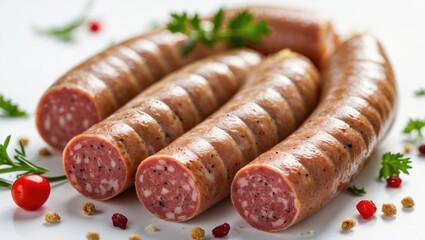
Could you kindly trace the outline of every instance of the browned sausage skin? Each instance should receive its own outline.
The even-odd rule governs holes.
[[[287,48],[300,53],[308,57],[315,65],[320,67],[334,51],[339,43],[339,39],[330,20],[319,12],[310,10],[276,6],[249,6],[245,7],[230,9],[225,13],[229,17],[244,9],[248,10],[257,19],[265,19],[269,24],[271,30],[271,34],[263,39],[260,44],[250,46],[263,54],[268,54],[276,52],[282,49]]]
[[[36,111],[36,125],[41,136],[48,144],[61,151],[70,139],[108,116],[152,83],[160,79],[167,74],[193,61],[211,54],[221,48],[207,50],[201,47],[196,48],[188,57],[182,57],[178,51],[187,39],[183,34],[173,34],[166,30],[159,30],[131,39],[110,48],[94,56],[72,69],[53,84],[41,98]]]
[[[85,196],[95,199],[105,200],[115,196],[134,184],[134,177],[137,167],[142,160],[166,146],[181,135],[210,115],[235,94],[238,89],[244,84],[247,73],[250,69],[260,63],[262,56],[255,51],[242,49],[224,52],[196,62],[168,76],[134,98],[122,108],[103,121],[94,125],[83,133],[72,138],[64,149],[63,158],[64,169],[72,186]]]
[[[373,153],[395,119],[396,105],[396,86],[391,66],[381,45],[374,37],[367,35],[360,35],[352,38],[340,46],[323,69],[324,86],[322,94],[322,100],[318,107],[302,126],[288,138],[257,158],[239,171],[233,181],[231,192],[232,201],[237,211],[249,224],[258,229],[266,231],[277,231],[282,230],[302,220],[326,204],[347,186],[352,179],[359,173]]]
[[[227,104],[210,118],[193,129],[156,154],[143,161],[138,168],[136,175],[136,190],[139,198],[146,208],[157,217],[170,221],[183,221],[193,218],[229,195],[231,181],[238,170],[263,152],[267,150],[293,132],[304,120],[317,104],[321,84],[317,70],[307,58],[288,51],[285,51],[267,59],[251,72],[248,82],[240,92]]]

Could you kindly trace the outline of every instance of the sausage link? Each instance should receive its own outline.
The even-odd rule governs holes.
[[[395,118],[397,97],[395,80],[390,63],[379,41],[370,35],[359,35],[351,38],[340,46],[323,69],[324,87],[322,93],[322,99],[318,107],[308,119],[295,133],[260,156],[239,171],[232,182],[231,193],[232,202],[237,211],[251,226],[264,231],[279,231],[285,229],[307,217],[328,203],[356,177],[374,153],[378,145],[390,128]]]
[[[249,46],[265,54],[273,53],[285,48],[289,48],[294,51],[302,54],[308,57],[315,65],[320,67],[334,51],[339,43],[339,39],[330,20],[318,12],[304,9],[299,9],[287,7],[269,6],[249,6],[245,7],[230,9],[225,14],[229,18],[242,10],[247,10],[252,13],[255,19],[260,20],[265,19],[268,23],[271,30],[271,34],[263,39],[260,44]]]
[[[136,190],[139,198],[146,208],[157,217],[170,221],[183,221],[193,218],[229,195],[231,182],[237,171],[256,157],[286,137],[296,129],[313,109],[313,97],[318,103],[320,84],[319,75],[313,64],[306,58],[288,51],[284,51],[263,61],[250,75],[248,82],[235,97],[214,115],[157,153],[144,160],[139,166],[136,173]],[[302,95],[298,90],[302,84],[304,90],[309,96]],[[291,104],[289,98],[295,98],[299,105]],[[293,89],[297,94],[293,94]]]
[[[84,132],[72,138],[64,149],[63,158],[63,165],[66,173],[73,187],[86,196],[94,199],[105,200],[115,196],[134,184],[134,177],[137,167],[144,159],[167,145],[218,109],[224,102],[231,98],[244,83],[247,71],[260,63],[262,56],[252,50],[242,50],[224,52],[196,62],[168,76],[161,81],[153,85],[129,102],[122,108],[101,122],[94,125]]]
[[[153,32],[131,39],[110,48],[92,57],[74,68],[64,75],[53,84],[41,98],[36,111],[36,125],[41,136],[48,144],[57,149],[62,150],[70,139],[96,123],[104,119],[152,83],[160,79],[167,74],[189,63],[222,49],[222,46],[215,49],[205,49],[199,46],[187,57],[179,56],[179,50],[187,38],[181,34],[174,34],[166,30],[158,30]]]

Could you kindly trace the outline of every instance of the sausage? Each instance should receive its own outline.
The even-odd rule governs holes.
[[[324,84],[321,101],[318,107],[301,127],[289,137],[258,157],[238,172],[233,180],[231,190],[231,199],[236,210],[252,227],[265,231],[279,231],[287,228],[312,214],[328,203],[356,177],[374,153],[379,143],[389,130],[395,118],[397,97],[395,80],[390,63],[383,48],[377,39],[369,35],[359,35],[351,38],[339,47],[324,68],[322,73]]]
[[[229,18],[242,10],[249,10],[256,20],[266,20],[271,30],[271,34],[262,39],[260,44],[252,45],[250,47],[264,54],[274,53],[285,48],[289,48],[293,51],[298,52],[308,57],[316,66],[320,67],[334,51],[339,43],[339,37],[334,28],[330,20],[325,16],[317,11],[277,6],[246,6],[248,7],[229,9],[226,13],[226,17]]]
[[[81,64],[75,67],[58,79],[47,91],[42,97],[37,107],[36,114],[36,123],[39,133],[47,143],[58,150],[62,150],[70,139],[108,116],[152,83],[160,79],[167,74],[189,63],[206,56],[222,48],[212,49],[206,49],[199,47],[187,57],[182,57],[178,51],[187,39],[184,34],[174,34],[166,30],[158,30],[126,41],[110,48],[90,58]]]
[[[156,154],[151,156],[141,163],[136,172],[136,191],[139,199],[148,210],[157,217],[170,221],[183,221],[193,218],[230,194],[230,184],[237,171],[252,160],[258,155],[267,150],[294,131],[303,121],[317,104],[321,84],[318,72],[314,66],[307,58],[288,51],[285,51],[267,59],[251,73],[246,86],[227,104],[211,117],[190,131]]]
[[[134,178],[137,167],[142,160],[158,151],[210,115],[236,93],[245,81],[247,72],[261,61],[261,55],[253,50],[245,50],[241,49],[225,52],[196,62],[170,75],[152,86],[133,99],[118,111],[106,119],[71,139],[65,148],[63,154],[63,166],[71,185],[85,196],[93,199],[104,200],[112,198],[134,184]]]

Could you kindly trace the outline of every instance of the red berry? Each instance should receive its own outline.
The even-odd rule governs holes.
[[[392,176],[394,177],[390,177],[386,179],[387,183],[387,186],[393,188],[399,188],[402,182],[402,179],[401,178],[397,176]]]
[[[93,20],[89,22],[88,25],[91,32],[95,33],[100,31],[101,27],[101,26],[100,22],[96,20]]]
[[[370,200],[361,200],[356,206],[357,209],[363,218],[368,219],[374,215],[377,209],[376,205]]]
[[[225,223],[216,227],[212,230],[212,233],[215,238],[222,238],[228,235],[228,234],[230,230],[230,225],[227,223]]]
[[[418,149],[421,155],[425,155],[425,144],[423,144],[419,146]]]
[[[119,213],[116,213],[112,215],[112,222],[114,227],[118,227],[122,229],[126,229],[126,225],[128,221],[128,219],[123,215]]]

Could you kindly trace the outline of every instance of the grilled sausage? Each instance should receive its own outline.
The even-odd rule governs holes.
[[[211,114],[229,99],[243,85],[248,71],[260,62],[262,56],[252,50],[234,50],[210,57],[192,64],[172,74],[143,92],[118,111],[103,121],[93,126],[83,133],[76,136],[65,147],[63,155],[63,163],[65,171],[73,187],[86,196],[94,199],[105,200],[115,196],[134,184],[134,177],[137,167],[142,160],[161,149]]]
[[[173,34],[166,30],[158,30],[126,41],[110,48],[90,58],[81,64],[75,67],[54,83],[41,98],[36,111],[36,125],[41,136],[48,144],[57,149],[62,150],[70,139],[108,116],[152,83],[160,79],[167,74],[189,63],[215,52],[215,50],[209,50],[199,47],[187,57],[182,57],[178,51],[187,39],[183,34]]]
[[[253,15],[256,20],[266,19],[269,24],[271,30],[271,34],[263,39],[260,44],[249,46],[264,54],[268,54],[276,52],[285,48],[289,48],[306,56],[317,66],[321,67],[323,63],[334,51],[339,42],[339,36],[335,33],[334,28],[330,20],[319,12],[310,10],[285,7],[275,6],[249,6],[242,8],[229,9],[226,13],[227,18],[233,16],[238,12],[245,9],[249,11]]]
[[[391,66],[381,45],[375,38],[369,35],[359,35],[350,39],[339,47],[323,70],[324,86],[322,94],[323,98],[318,107],[303,125],[288,138],[257,158],[238,172],[232,183],[231,196],[233,204],[237,211],[251,226],[264,231],[277,231],[282,230],[302,220],[325,205],[340,192],[358,175],[374,152],[395,119],[397,95],[395,81]]]
[[[169,221],[183,221],[193,218],[230,194],[230,184],[237,171],[252,160],[258,155],[267,150],[294,131],[303,121],[317,104],[320,84],[319,74],[313,64],[306,58],[294,53],[286,51],[269,58],[255,69],[244,87],[229,103],[210,118],[199,125],[156,154],[143,161],[138,168],[136,175],[136,191],[140,200],[148,210],[156,216]]]

